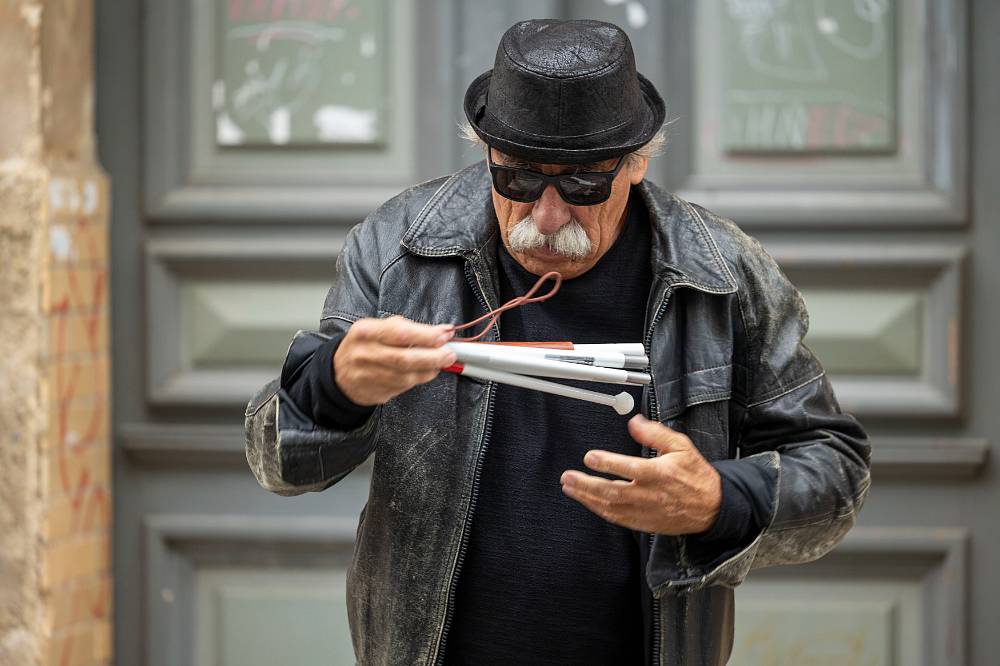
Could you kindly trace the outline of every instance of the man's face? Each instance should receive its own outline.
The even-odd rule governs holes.
[[[630,186],[641,182],[647,167],[646,159],[627,160],[615,178],[610,198],[603,203],[587,206],[575,206],[564,201],[553,184],[549,184],[537,200],[526,203],[516,202],[501,195],[493,187],[492,196],[503,242],[508,251],[522,267],[533,274],[541,275],[549,271],[559,271],[566,280],[577,277],[592,268],[616,240],[622,228]],[[529,169],[550,175],[580,171],[612,171],[618,161],[618,157],[592,164],[570,165],[528,163],[511,157],[491,148],[493,161],[497,164]]]

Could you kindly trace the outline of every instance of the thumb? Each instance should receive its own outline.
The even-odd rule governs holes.
[[[687,436],[668,427],[658,422],[652,421],[639,414],[629,420],[628,425],[629,432],[635,441],[664,453],[687,451],[693,447],[692,443]]]

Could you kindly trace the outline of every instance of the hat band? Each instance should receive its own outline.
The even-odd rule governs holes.
[[[624,127],[631,121],[627,118],[615,125],[605,128],[581,134],[567,135],[561,134],[557,135],[547,134],[541,134],[514,127],[490,111],[488,107],[484,104],[482,108],[486,114],[499,123],[516,132],[523,135],[541,138],[559,138],[568,139],[583,138],[602,134]],[[481,117],[479,113],[476,117]]]

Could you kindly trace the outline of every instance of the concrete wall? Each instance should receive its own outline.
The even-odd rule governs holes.
[[[105,664],[111,661],[110,498],[107,181],[94,156],[93,117],[93,6],[89,0],[0,0],[0,89],[4,90],[0,118],[0,399],[0,664]]]

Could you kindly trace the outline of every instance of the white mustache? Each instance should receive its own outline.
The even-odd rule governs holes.
[[[508,244],[511,251],[521,252],[534,250],[545,246],[552,251],[560,255],[573,259],[584,259],[592,253],[592,245],[581,224],[575,218],[551,234],[547,235],[540,233],[530,214],[514,226],[508,233]]]

